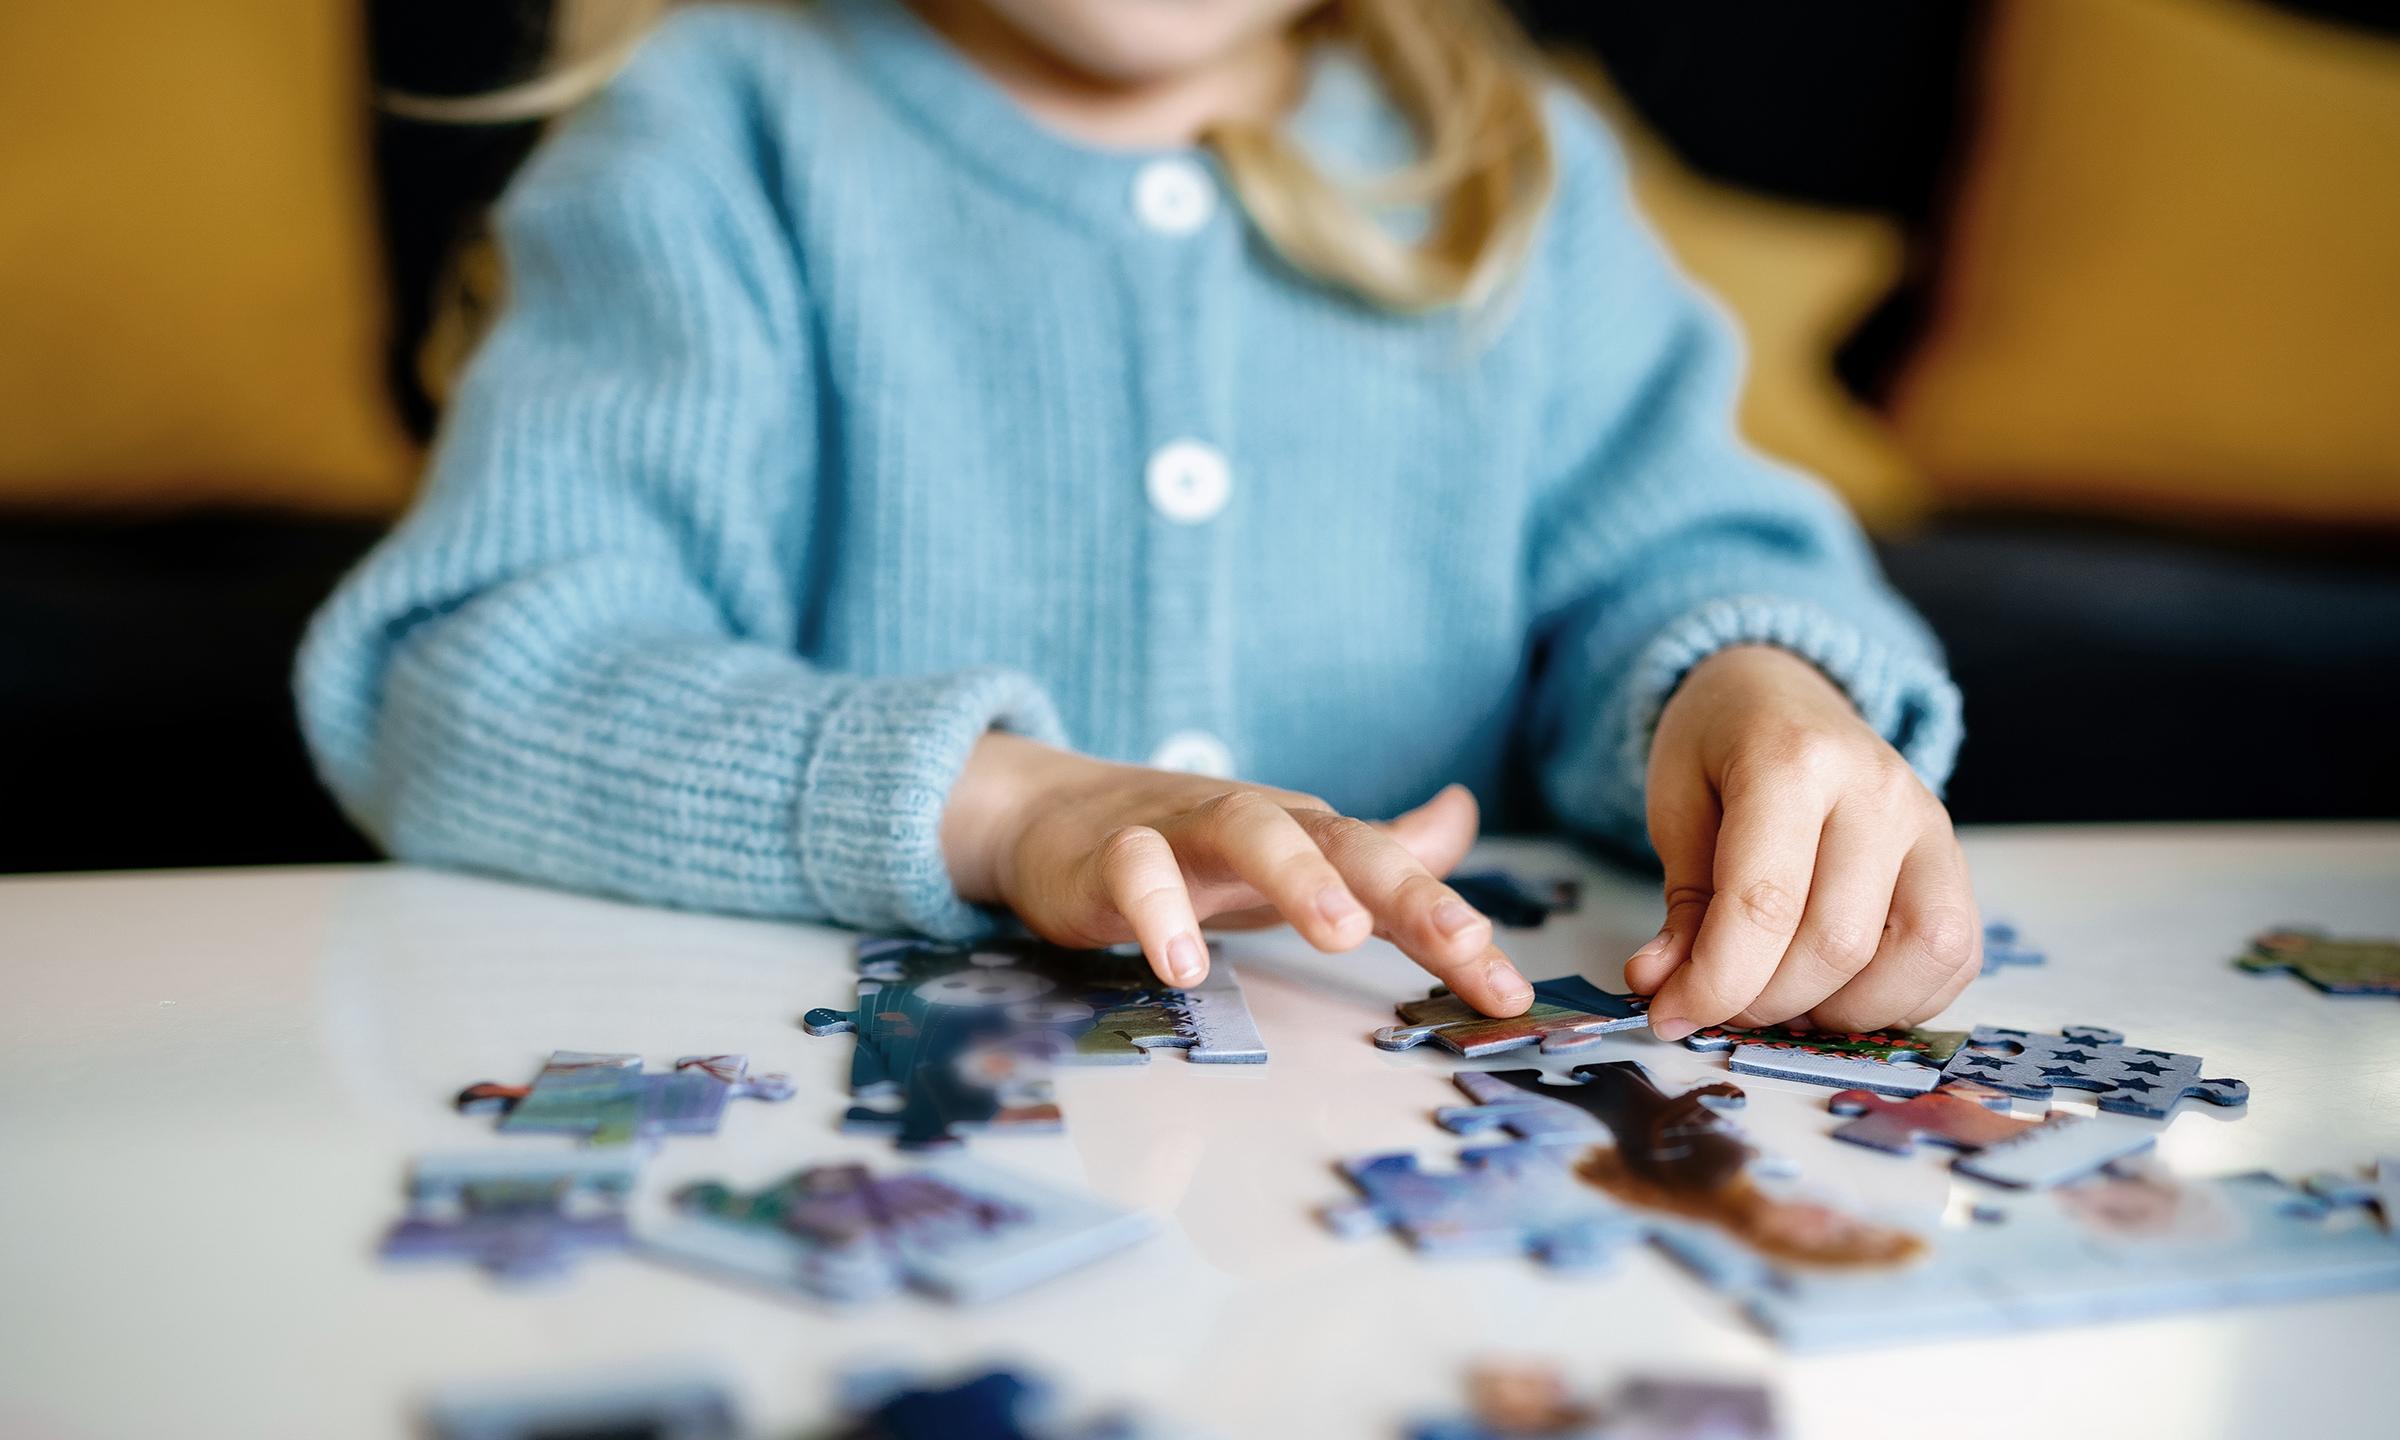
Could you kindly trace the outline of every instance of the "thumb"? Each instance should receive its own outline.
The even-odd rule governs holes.
[[[1471,792],[1461,785],[1453,784],[1446,787],[1425,804],[1378,825],[1436,877],[1446,877],[1470,851],[1479,833],[1481,812]]]
[[[1651,766],[1647,811],[1652,844],[1664,867],[1665,921],[1657,935],[1628,959],[1625,969],[1626,984],[1637,994],[1653,995],[1689,958],[1713,892],[1714,855],[1721,816],[1720,802],[1700,766],[1659,755]]]

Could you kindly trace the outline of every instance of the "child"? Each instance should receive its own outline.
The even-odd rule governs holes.
[[[1930,1017],[1977,971],[1978,926],[1964,862],[1934,793],[1959,740],[1958,703],[1923,628],[1883,588],[1841,507],[1734,438],[1735,350],[1628,209],[1619,160],[1594,117],[1542,85],[1490,0],[827,0],[678,11],[530,163],[499,210],[511,301],[461,382],[421,503],[317,618],[297,672],[304,726],[330,786],[392,853],[673,904],[968,937],[1002,909],[1069,945],[1135,941],[1170,982],[1203,973],[1199,923],[1288,923],[1328,951],[1382,934],[1486,1012],[1521,1013],[1531,995],[1479,916],[1438,880],[1473,841],[1480,804],[1655,848],[1666,868],[1667,923],[1626,967],[1665,1038],[1718,1022],[1866,1028]]]

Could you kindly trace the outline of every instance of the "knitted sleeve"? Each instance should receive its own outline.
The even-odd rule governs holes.
[[[1863,715],[1936,788],[1946,779],[1961,738],[1960,702],[1930,632],[1883,583],[1861,534],[1843,506],[1825,488],[1752,452],[1733,429],[1741,356],[1731,329],[1677,273],[1634,213],[1614,147],[1593,116],[1565,99],[1554,106],[1563,175],[1544,264],[1556,362],[1545,477],[1529,559],[1539,670],[1527,722],[1545,801],[1566,824],[1636,848],[1647,848],[1644,783],[1650,740],[1662,707],[1686,673],[1720,648],[1749,642],[1776,645],[1807,659],[1843,688]]]
[[[820,670],[796,658],[819,451],[802,277],[750,156],[728,80],[663,38],[600,100],[540,152],[503,203],[498,223],[510,289],[508,307],[460,385],[420,504],[323,607],[303,644],[295,681],[303,728],[322,775],[353,818],[398,858],[485,870],[663,904],[971,936],[988,922],[950,886],[937,837],[946,795],[975,739],[995,726],[1058,740],[1053,706],[1030,677],[997,669],[875,680]]]

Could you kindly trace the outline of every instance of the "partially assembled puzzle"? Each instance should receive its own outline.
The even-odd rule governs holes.
[[[951,1301],[982,1301],[1005,1295],[1098,1260],[1145,1238],[1153,1227],[1146,1216],[955,1157],[915,1170],[879,1176],[860,1165],[823,1165],[804,1169],[761,1191],[747,1194],[713,1182],[689,1186],[672,1197],[673,1220],[642,1232],[646,1252],[758,1284],[834,1301],[875,1300],[905,1286]]]
[[[1138,950],[1072,951],[1034,940],[1004,939],[969,947],[911,938],[874,937],[860,941],[858,999],[852,1010],[810,1009],[801,1023],[810,1035],[852,1034],[855,1040],[847,1129],[889,1134],[905,1149],[955,1146],[969,1133],[992,1130],[1052,1131],[1062,1123],[1050,1072],[1057,1064],[1141,1064],[1153,1050],[1173,1049],[1195,1064],[1261,1064],[1268,1056],[1230,966],[1218,959],[1200,986],[1172,987],[1156,981]]]

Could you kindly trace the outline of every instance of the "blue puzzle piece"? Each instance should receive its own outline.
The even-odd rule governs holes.
[[[845,1407],[853,1417],[825,1440],[1139,1440],[1140,1430],[1125,1416],[1111,1415],[1071,1425],[1054,1421],[1055,1393],[1046,1383],[1009,1370],[996,1370],[947,1387],[928,1386],[903,1372],[854,1372],[843,1380]]]
[[[600,1147],[667,1135],[715,1133],[729,1099],[787,1100],[793,1093],[792,1081],[781,1075],[749,1076],[746,1057],[738,1055],[690,1056],[679,1059],[668,1074],[645,1073],[639,1055],[555,1051],[530,1087],[481,1082],[463,1089],[454,1103],[463,1113],[500,1110],[503,1133],[569,1133]]]
[[[1446,882],[1469,905],[1501,927],[1538,930],[1552,914],[1572,914],[1580,907],[1581,886],[1574,878],[1557,878],[1531,883],[1504,869],[1450,874]]]
[[[2310,1177],[2305,1184],[2309,1192],[2329,1205],[2362,1207],[2373,1211],[2387,1234],[2400,1238],[2400,1159],[2381,1157],[2361,1176],[2326,1172]]]
[[[496,1279],[513,1282],[547,1279],[564,1273],[585,1253],[626,1248],[631,1240],[625,1209],[637,1174],[631,1156],[623,1151],[542,1156],[507,1151],[422,1159],[411,1170],[406,1214],[385,1236],[379,1253],[391,1261],[452,1260],[478,1264]]]
[[[2190,1095],[2223,1107],[2246,1104],[2249,1088],[2241,1080],[2200,1078],[2201,1057],[2126,1046],[2120,1031],[2072,1025],[2055,1035],[1979,1026],[1943,1069],[1942,1079],[1972,1081],[2021,1097],[2047,1100],[2059,1088],[2096,1092],[2100,1110],[2164,1120],[2180,1100]]]
[[[612,1382],[558,1387],[544,1392],[445,1397],[437,1400],[426,1410],[426,1427],[435,1440],[562,1440],[566,1437],[620,1437],[624,1440],[739,1440],[744,1433],[732,1402],[722,1389],[704,1380],[692,1379],[633,1385]]]
[[[2015,925],[2005,921],[1993,921],[1985,926],[1982,964],[1979,974],[1988,974],[2000,968],[2041,966],[2047,959],[2045,952],[2022,943]]]

